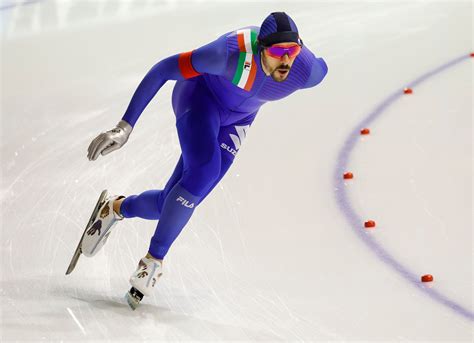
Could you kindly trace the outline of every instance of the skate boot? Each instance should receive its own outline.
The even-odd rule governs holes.
[[[132,288],[126,294],[126,299],[130,307],[134,310],[137,308],[144,295],[149,296],[151,295],[156,283],[162,274],[162,261],[145,257],[140,260],[136,270],[131,276],[130,281]]]
[[[86,230],[81,245],[81,251],[85,256],[92,257],[102,248],[110,234],[112,229],[116,222],[123,219],[124,217],[116,213],[113,209],[113,203],[118,200],[126,197],[123,196],[109,196],[101,203],[93,218],[91,218],[90,224]]]

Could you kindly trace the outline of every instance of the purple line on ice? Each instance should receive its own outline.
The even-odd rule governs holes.
[[[427,287],[420,282],[419,276],[400,263],[392,256],[378,243],[364,231],[362,218],[355,212],[348,198],[347,192],[342,175],[347,169],[348,162],[351,154],[360,138],[360,129],[368,126],[375,120],[393,103],[399,98],[405,95],[402,88],[396,91],[380,104],[363,120],[354,128],[352,132],[346,140],[338,155],[337,163],[334,173],[335,194],[337,203],[350,225],[361,240],[385,263],[395,270],[416,288],[423,292],[434,300],[448,307],[456,313],[474,322],[474,313],[435,290]],[[423,75],[406,86],[411,88],[417,85],[431,77],[471,57],[468,53],[451,61]]]

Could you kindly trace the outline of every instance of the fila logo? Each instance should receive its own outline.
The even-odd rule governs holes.
[[[250,70],[251,68],[251,63],[247,61],[245,61],[244,65],[244,69],[246,70]]]
[[[181,202],[182,205],[188,208],[192,208],[194,207],[194,203],[191,203],[190,205],[189,201],[180,196],[176,199],[176,201]]]

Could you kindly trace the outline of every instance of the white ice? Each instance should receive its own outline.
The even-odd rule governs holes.
[[[473,50],[473,6],[471,1],[232,2],[228,1],[31,1],[7,0],[0,3],[2,45],[1,58],[1,327],[0,340],[120,340],[367,341],[473,341],[472,159],[473,59],[469,57],[424,82],[387,108],[370,127],[372,135],[358,138],[347,165],[356,177],[342,185],[354,210],[360,218],[376,220],[378,226],[370,231],[350,224],[337,202],[338,189],[334,179],[338,154],[359,123],[391,94],[427,72]],[[322,84],[262,107],[231,170],[196,212],[165,259],[165,272],[154,295],[145,299],[140,309],[132,313],[122,298],[129,287],[128,278],[145,252],[157,222],[133,218],[120,223],[103,250],[93,258],[82,257],[70,277],[64,274],[100,190],[129,195],[163,187],[180,154],[170,99],[173,82],[168,82],[142,114],[126,147],[91,163],[86,157],[88,144],[96,135],[118,123],[138,83],[153,64],[167,56],[199,47],[225,32],[248,25],[259,25],[270,12],[284,10],[295,19],[305,44],[328,63],[329,72]],[[367,235],[416,277],[431,273],[435,279],[430,285],[417,285],[387,263],[364,242]],[[434,291],[466,311],[437,301],[429,292]]]

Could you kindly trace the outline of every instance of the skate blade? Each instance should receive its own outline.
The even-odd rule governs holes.
[[[76,249],[70,263],[66,272],[66,275],[70,274],[74,269],[81,254],[81,246],[83,238],[87,230],[92,223],[93,219],[95,218],[100,207],[104,201],[107,195],[107,190],[103,190],[99,197],[99,198],[93,211],[89,220],[83,233]]]
[[[129,306],[132,310],[136,310],[140,303],[140,299],[137,298],[130,294],[130,292],[128,292],[125,294],[125,298]]]

